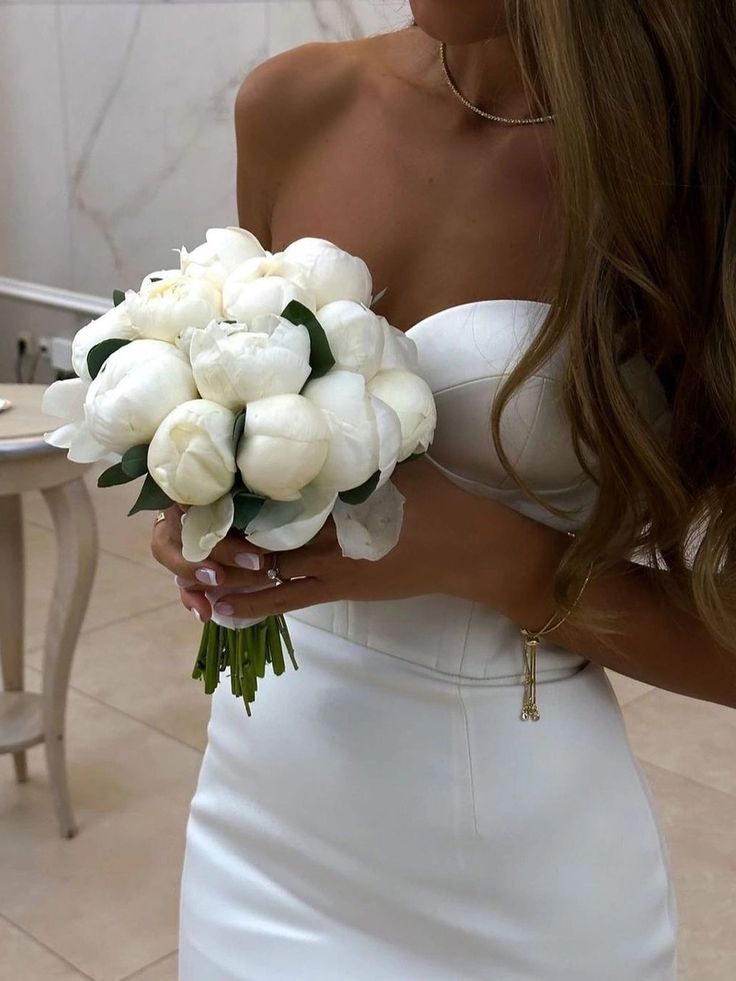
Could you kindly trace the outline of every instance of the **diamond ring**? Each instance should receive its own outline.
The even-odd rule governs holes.
[[[281,578],[277,563],[278,559],[278,553],[273,553],[271,564],[267,572],[267,578],[278,585],[282,585],[285,581],[289,581]]]

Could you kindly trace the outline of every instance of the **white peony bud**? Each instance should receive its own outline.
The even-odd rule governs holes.
[[[402,461],[412,454],[426,451],[433,438],[437,420],[435,401],[430,387],[421,376],[401,369],[389,369],[377,373],[367,384],[368,391],[391,407],[397,415],[401,424],[401,447],[398,460]]]
[[[302,274],[300,268],[292,264],[279,263],[283,274],[264,271],[272,267],[266,264],[269,260],[256,260],[245,261],[232,272],[224,282],[222,293],[225,318],[247,323],[256,315],[267,313],[280,315],[290,301],[297,300],[313,312],[316,308],[316,298],[313,292],[302,285]]]
[[[112,338],[131,339],[138,337],[138,332],[131,322],[128,314],[127,305],[124,300],[78,330],[72,341],[72,353],[71,357],[73,369],[78,376],[87,380],[91,380],[87,367],[87,356],[92,347],[101,342]]]
[[[283,255],[306,268],[309,279],[309,288],[316,294],[317,306],[321,307],[335,300],[352,300],[367,306],[371,301],[372,279],[368,266],[362,259],[343,250],[328,240],[311,237],[305,237],[294,241],[283,250]]]
[[[204,329],[191,332],[189,354],[196,384],[202,397],[207,398],[233,409],[239,409],[248,403],[274,395],[299,392],[310,375],[310,337],[306,327],[291,322],[274,314],[260,314],[247,323],[223,324],[213,321]]]
[[[358,372],[368,380],[379,370],[384,346],[383,329],[379,317],[363,304],[350,300],[335,300],[317,309],[316,316],[326,334],[332,354],[335,359],[335,368]]]
[[[164,278],[157,282],[150,282],[138,293],[132,290],[125,291],[125,299],[129,316],[141,337],[162,340],[173,344],[181,331],[188,327],[203,327],[214,319],[222,318],[222,298],[220,292],[208,281],[181,274],[177,277]]]
[[[248,403],[243,434],[238,450],[237,463],[244,483],[255,493],[274,500],[286,501],[299,500],[301,489],[313,480],[325,462],[329,446],[330,430],[324,415],[312,402],[298,394],[280,394]]]
[[[197,393],[191,368],[185,355],[174,346],[157,340],[142,339],[133,341],[109,355],[97,376],[90,384],[85,397],[85,416],[87,425],[93,437],[109,450],[123,454],[131,446],[148,443],[162,420],[176,405],[196,397]]]
[[[194,278],[204,278],[221,290],[225,280],[235,268],[247,259],[264,257],[269,254],[251,232],[235,226],[228,226],[224,228],[209,228],[206,233],[206,240],[189,253],[184,246],[180,250],[181,273]]]
[[[207,399],[193,399],[176,406],[161,422],[150,443],[147,460],[149,472],[154,480],[171,499],[183,504],[200,505],[212,504],[232,489],[236,468],[233,450],[233,427],[235,415],[228,409]]]
[[[325,415],[330,429],[329,449],[325,463],[313,483],[321,487],[332,487],[338,491],[352,489],[364,483],[379,467],[379,438],[375,412],[364,378],[360,373],[334,369],[319,378],[308,381],[301,394],[321,409]]]

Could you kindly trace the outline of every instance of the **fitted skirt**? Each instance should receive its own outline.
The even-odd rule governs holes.
[[[618,701],[602,666],[590,661],[570,676],[537,684],[540,721],[520,721],[521,686],[458,678],[362,645],[292,617],[287,617],[300,669],[261,679],[250,718],[225,678],[213,696],[208,741],[188,820],[180,906],[179,981],[676,981],[677,914],[669,855],[647,779],[632,754]]]

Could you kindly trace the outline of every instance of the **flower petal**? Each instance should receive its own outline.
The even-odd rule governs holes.
[[[84,418],[83,406],[89,382],[81,378],[73,378],[53,382],[43,393],[42,404],[42,411],[49,415],[58,417],[70,422],[80,420]]]
[[[217,543],[226,536],[232,524],[234,509],[232,496],[228,493],[210,504],[190,507],[182,517],[182,555],[187,561],[196,562],[205,560]]]
[[[258,513],[248,524],[245,529],[246,538],[254,544],[270,551],[281,551],[297,548],[309,541],[324,525],[337,499],[337,492],[332,488],[321,488],[311,484],[302,489],[300,501],[279,501],[267,500]]]
[[[370,395],[375,415],[378,433],[379,447],[379,463],[380,475],[376,490],[384,485],[391,475],[396,465],[401,447],[401,422],[395,410],[376,396]]]
[[[332,511],[339,543],[344,556],[357,559],[379,560],[394,548],[398,542],[403,521],[403,507],[406,499],[390,481],[386,481],[380,488],[375,491],[360,505],[349,505],[338,499]]]

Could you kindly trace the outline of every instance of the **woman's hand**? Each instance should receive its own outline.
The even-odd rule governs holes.
[[[460,527],[466,519],[468,502],[473,498],[450,481],[425,456],[398,464],[390,479],[405,498],[403,523],[398,543],[386,556],[376,561],[347,558],[342,555],[331,517],[312,542],[300,548],[278,552],[278,567],[284,585],[275,585],[266,577],[272,555],[248,542],[243,533],[231,532],[214,548],[206,561],[190,564],[181,555],[181,511],[173,506],[166,513],[166,519],[154,525],[151,548],[155,558],[175,574],[183,605],[204,621],[211,617],[211,606],[203,592],[216,592],[219,597],[215,607],[221,614],[241,618],[257,618],[341,599],[366,600],[394,599],[435,592],[455,593],[464,573],[465,556],[458,545],[469,530]]]

